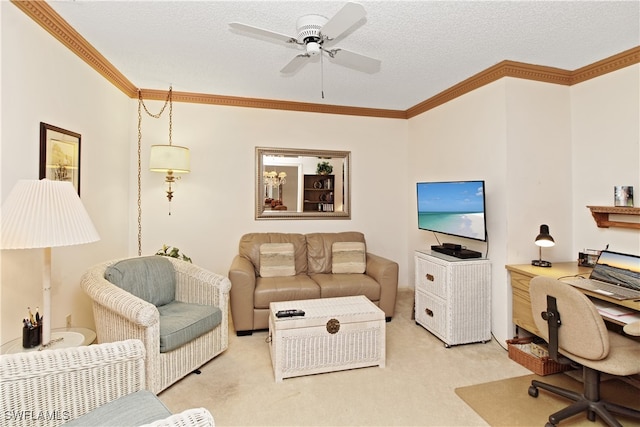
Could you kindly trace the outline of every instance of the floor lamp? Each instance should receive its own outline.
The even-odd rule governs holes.
[[[51,247],[68,246],[94,242],[100,238],[73,185],[67,181],[38,180],[22,180],[18,182],[2,206],[0,245],[1,249],[17,249],[44,248],[43,284],[42,282],[43,299],[42,346],[48,346],[51,340],[51,324],[52,320],[50,299],[51,283]]]

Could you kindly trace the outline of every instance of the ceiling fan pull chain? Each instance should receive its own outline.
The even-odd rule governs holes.
[[[324,74],[323,69],[324,71],[323,60],[323,55],[321,50],[320,54],[321,70],[321,96],[323,100],[324,98]]]

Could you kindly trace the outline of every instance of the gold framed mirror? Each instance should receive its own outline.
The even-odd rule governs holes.
[[[256,147],[255,212],[255,219],[350,219],[350,152],[342,151]]]

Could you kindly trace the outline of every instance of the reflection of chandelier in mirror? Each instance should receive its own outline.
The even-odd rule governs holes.
[[[286,183],[286,173],[284,172],[277,173],[276,171],[270,171],[272,172],[265,171],[263,174],[265,185],[272,188],[277,187]]]

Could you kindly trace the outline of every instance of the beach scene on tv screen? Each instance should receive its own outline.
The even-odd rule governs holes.
[[[482,182],[474,182],[420,183],[418,191],[418,220],[419,228],[444,233],[462,236],[482,240],[485,236],[484,199]]]

